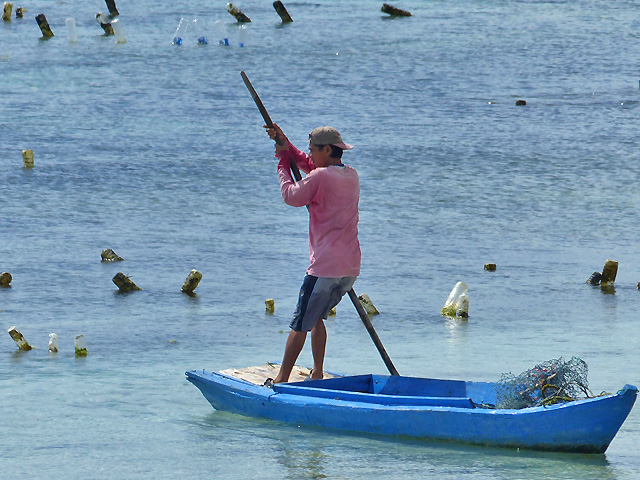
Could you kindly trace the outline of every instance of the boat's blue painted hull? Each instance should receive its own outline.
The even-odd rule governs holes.
[[[492,383],[455,381],[367,375],[301,383],[276,385],[274,389],[256,385],[224,374],[199,370],[186,372],[187,379],[198,387],[214,408],[243,415],[265,418],[290,423],[369,433],[444,440],[494,446],[591,453],[604,453],[631,410],[637,395],[637,387],[627,385],[615,394],[544,407],[535,407],[518,410],[478,408],[479,404],[490,404],[496,402]]]

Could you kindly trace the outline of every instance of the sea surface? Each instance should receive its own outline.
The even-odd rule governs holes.
[[[213,410],[200,392],[184,379],[185,370],[242,367],[280,360],[299,287],[308,263],[307,212],[282,203],[271,142],[239,72],[245,70],[272,117],[296,145],[305,150],[309,131],[319,125],[334,125],[355,148],[343,158],[361,174],[360,235],[364,266],[354,290],[368,294],[380,312],[372,321],[395,366],[402,375],[493,381],[551,359],[579,357],[589,365],[589,385],[595,394],[640,384],[640,279],[639,232],[640,5],[633,1],[418,0],[393,3],[414,16],[393,19],[380,12],[381,2],[358,0],[284,2],[295,22],[283,26],[270,1],[246,0],[236,4],[253,21],[241,28],[225,10],[226,2],[145,0],[117,2],[126,44],[104,34],[94,17],[105,3],[34,0],[13,5],[28,8],[24,18],[0,24],[0,269],[13,275],[11,288],[0,288],[0,325],[5,331],[14,325],[36,349],[23,353],[6,332],[0,336],[0,477],[87,479],[321,479],[389,478],[408,479],[631,479],[640,472],[640,409],[635,408],[604,455],[554,454],[348,434],[247,418]],[[327,370],[346,374],[387,373],[384,365],[348,299],[328,321]],[[469,319],[444,318],[439,312],[457,281],[469,285]],[[620,263],[614,290],[585,283],[609,258]],[[198,20],[209,44],[200,45],[192,22],[180,46],[171,43],[180,19]],[[128,275],[143,290],[121,295],[111,280],[118,271]],[[194,297],[179,291],[191,268],[204,274]],[[55,36],[45,41],[33,17],[44,12]],[[74,357],[74,336],[85,335],[88,356]],[[125,261],[102,264],[100,252],[111,247]],[[77,42],[68,42],[65,18],[76,18]],[[21,150],[34,150],[34,168],[24,168]],[[58,334],[60,352],[48,353],[49,333]],[[275,314],[265,314],[266,298],[275,298]],[[298,363],[312,365],[308,345]],[[483,270],[490,261],[498,265],[495,273]]]

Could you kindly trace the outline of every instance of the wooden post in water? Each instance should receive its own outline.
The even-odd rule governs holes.
[[[3,10],[2,19],[4,21],[10,22],[11,21],[11,17],[13,6],[13,4],[8,2],[4,2],[3,6]]]
[[[25,168],[30,168],[34,167],[34,160],[33,151],[29,149],[27,150],[22,150],[23,163]]]
[[[0,273],[0,287],[4,287],[5,288],[10,287],[10,284],[12,280],[12,275],[8,272],[4,272]]]
[[[375,315],[379,314],[379,312],[372,302],[368,295],[365,292],[357,297],[368,315]]]
[[[600,283],[601,287],[613,286],[617,274],[618,266],[618,262],[613,260],[607,259],[603,268],[601,281]]]
[[[110,17],[114,17],[119,15],[115,2],[115,0],[105,0],[107,6],[109,11]]]
[[[268,314],[274,314],[275,310],[275,303],[274,299],[270,298],[265,300],[266,312]]]
[[[96,20],[100,25],[104,31],[106,36],[111,35],[115,34],[114,33],[111,23],[110,24],[109,19],[104,13],[100,12],[99,11],[96,15]]]
[[[279,1],[274,1],[273,4],[274,8],[280,17],[283,23],[289,23],[293,22],[293,21],[291,17],[282,2],[278,0]]]
[[[239,22],[244,23],[248,23],[252,21],[239,9],[234,5],[231,3],[227,3],[226,8],[227,11]]]
[[[16,10],[16,18],[23,18],[24,12],[25,14],[28,10],[25,8],[21,7],[17,7]]]
[[[496,267],[497,268],[495,263],[486,263],[488,264],[484,264],[484,270],[487,271],[496,271]]]
[[[47,20],[44,14],[40,14],[35,17],[35,18],[40,28],[44,38],[49,38],[54,36],[53,32],[51,30]]]
[[[28,351],[32,349],[32,348],[21,333],[17,330],[15,326],[13,326],[8,329],[8,332],[17,345],[18,349],[24,351]]]
[[[119,256],[111,249],[106,249],[101,252],[101,260],[102,262],[106,262],[123,261],[123,258]]]
[[[141,290],[141,288],[136,285],[132,280],[121,272],[118,272],[112,279],[113,283],[118,287],[121,292],[129,292],[137,290]]]
[[[192,294],[202,278],[202,274],[197,270],[193,269],[189,274],[183,284],[181,290],[183,293]]]
[[[384,3],[381,8],[381,11],[388,14],[392,16],[411,16],[411,13],[407,11],[403,10],[400,9]]]

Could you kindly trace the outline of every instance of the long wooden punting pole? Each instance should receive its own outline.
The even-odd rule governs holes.
[[[380,354],[387,368],[391,374],[398,376],[399,374],[392,362],[377,334],[364,308],[360,302],[352,287],[348,294],[362,321]],[[241,75],[245,84],[258,108],[268,128],[273,128],[273,123],[268,113],[244,71],[241,71]],[[292,173],[296,181],[300,181],[302,177],[298,168],[293,159],[290,164]],[[276,143],[282,146],[283,140],[276,137]]]

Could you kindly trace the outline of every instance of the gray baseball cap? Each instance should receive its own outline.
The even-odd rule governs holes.
[[[309,135],[309,143],[313,145],[333,145],[344,150],[348,150],[353,148],[352,145],[344,143],[339,132],[335,128],[327,126],[322,126],[311,131]]]

